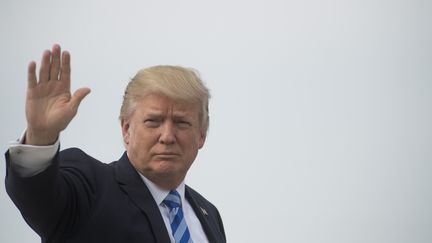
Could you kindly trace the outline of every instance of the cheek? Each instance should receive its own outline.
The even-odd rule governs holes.
[[[200,148],[201,146],[201,140],[195,136],[191,136],[191,137],[186,138],[182,141],[186,141],[182,144],[184,144],[184,149],[186,149],[188,154],[191,156],[196,156],[196,154]]]
[[[142,143],[142,139],[140,139],[139,132],[136,130],[131,129],[129,132],[126,146],[129,153],[137,154],[141,153],[141,149],[139,149],[143,146]]]
[[[147,153],[158,141],[158,139],[156,135],[155,137],[155,133],[150,132],[143,129],[137,129],[132,133],[130,135],[130,145],[132,146],[136,153]]]

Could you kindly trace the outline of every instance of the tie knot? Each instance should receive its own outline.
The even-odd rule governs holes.
[[[171,210],[177,208],[179,208],[181,205],[181,198],[179,194],[176,190],[171,190],[167,196],[163,201],[164,204]]]

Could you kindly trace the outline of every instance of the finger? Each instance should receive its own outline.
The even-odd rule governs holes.
[[[59,45],[57,44],[55,44],[52,49],[52,55],[50,73],[50,79],[53,80],[58,80],[59,76],[60,68],[60,57],[61,49]]]
[[[36,69],[36,63],[33,61],[29,63],[28,68],[28,89],[33,88],[37,85],[37,80],[35,71]]]
[[[76,90],[73,95],[70,102],[72,107],[75,111],[77,110],[81,102],[91,91],[89,88],[81,88],[77,90]]]
[[[39,82],[47,82],[49,79],[50,65],[51,53],[49,50],[45,50],[42,57],[41,65],[39,73]]]
[[[69,86],[70,84],[71,69],[70,62],[70,54],[68,51],[64,51],[62,54],[62,58],[61,63],[62,63],[60,72],[60,76],[59,80],[62,81],[67,82]]]

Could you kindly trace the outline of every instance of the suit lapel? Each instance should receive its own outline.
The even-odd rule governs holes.
[[[193,196],[188,186],[186,186],[185,191],[185,195],[188,201],[193,209],[199,220],[208,239],[210,243],[218,243],[215,232],[214,231],[214,227],[212,227],[211,217],[209,215],[210,211],[205,207],[205,205],[200,204]]]
[[[167,231],[162,217],[159,209],[150,192],[147,187],[142,180],[139,175],[131,164],[128,158],[126,153],[124,153],[121,159],[116,163],[115,168],[115,175],[117,180],[122,188],[128,195],[135,204],[148,218],[157,241],[163,243],[170,243],[170,239]]]

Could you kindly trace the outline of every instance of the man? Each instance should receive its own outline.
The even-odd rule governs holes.
[[[75,147],[59,152],[59,136],[76,114],[79,104],[90,91],[87,87],[70,94],[70,53],[60,51],[60,46],[54,45],[51,51],[44,51],[38,81],[35,74],[36,64],[31,62],[28,69],[28,87],[26,101],[27,129],[19,143],[11,145],[6,155],[7,167],[6,184],[7,192],[28,223],[41,237],[43,242],[109,243],[114,242],[141,243],[160,242],[167,243],[200,242],[226,243],[222,221],[216,208],[202,196],[184,184],[184,179],[199,150],[204,144],[209,121],[208,114],[209,92],[195,73],[188,69],[170,66],[157,66],[142,70],[130,81],[126,89],[120,115],[121,126],[126,153],[118,160],[109,164],[101,163]]]

